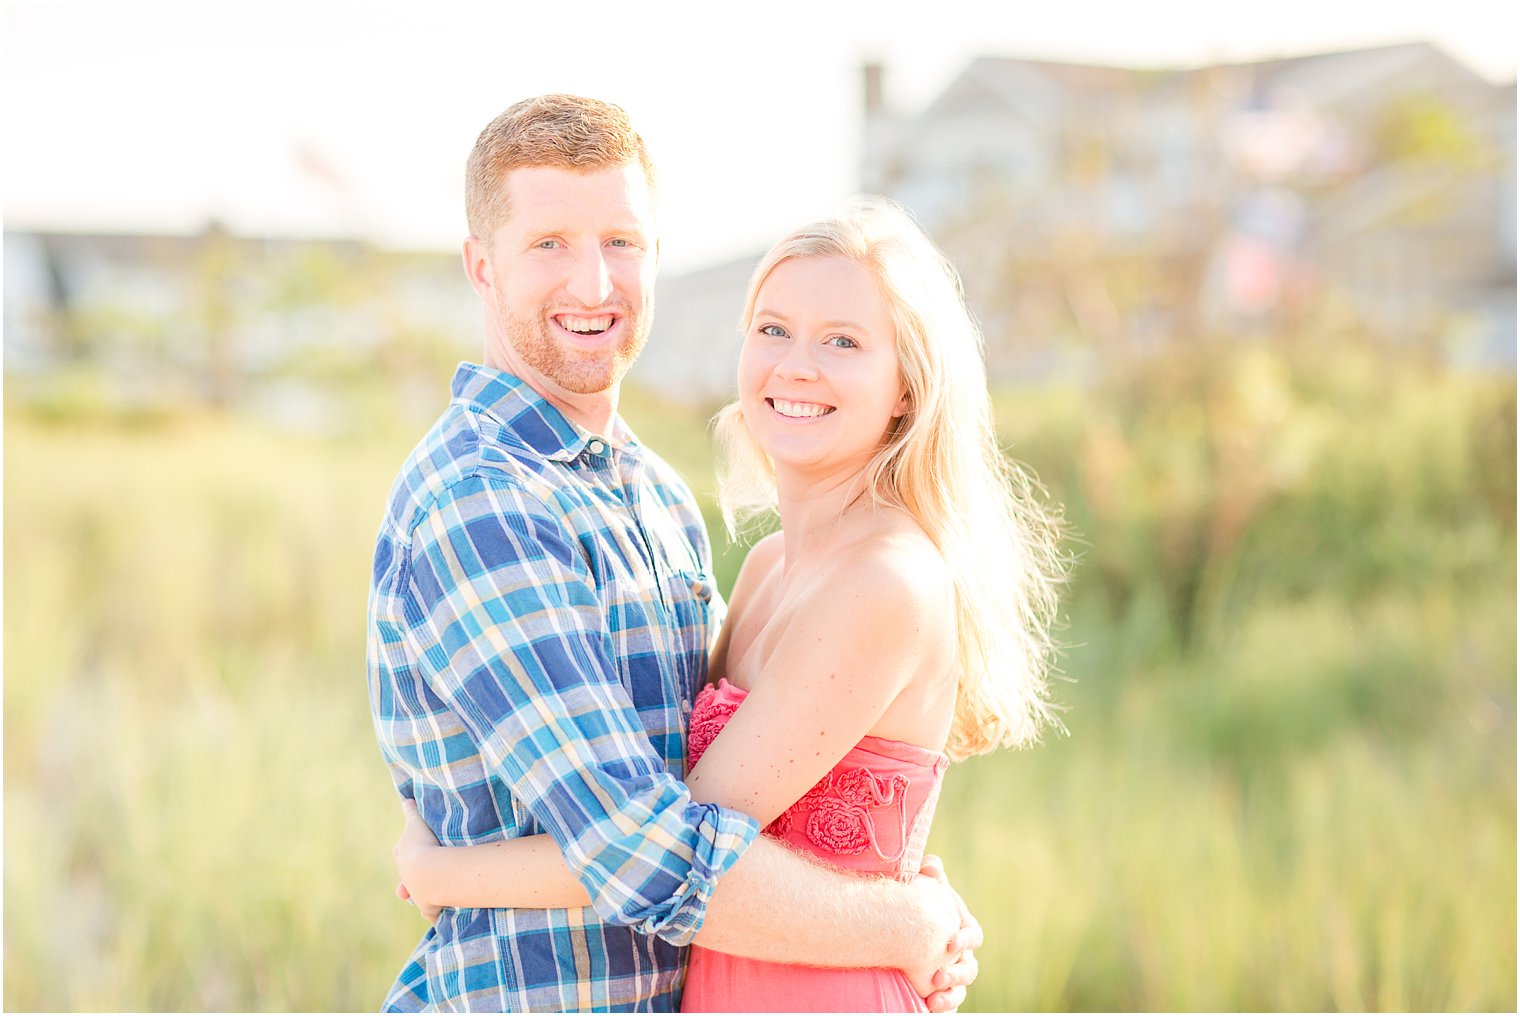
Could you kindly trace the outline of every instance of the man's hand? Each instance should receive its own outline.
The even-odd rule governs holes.
[[[926,1005],[931,1012],[952,1012],[964,1003],[967,988],[978,975],[978,965],[974,953],[983,943],[983,935],[980,925],[948,881],[941,859],[934,855],[926,855],[920,870],[919,881],[932,881],[952,900],[959,925],[949,937],[942,952],[931,958],[934,965],[924,970],[906,972],[915,989],[925,998]]]
[[[400,880],[396,887],[396,895],[403,900],[409,900],[430,924],[435,923],[442,908],[416,897],[409,889],[407,883],[409,876],[424,859],[429,850],[438,849],[440,845],[436,837],[421,817],[414,801],[404,797],[401,803],[406,825],[392,851]]]

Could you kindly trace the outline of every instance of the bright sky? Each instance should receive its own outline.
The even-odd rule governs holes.
[[[1494,81],[1514,80],[1517,48],[1510,24],[1497,24],[1492,0],[1389,0],[1383,3],[1286,0],[1248,4],[1115,0],[769,0],[732,3],[673,0],[454,0],[109,2],[6,0],[0,30],[4,222],[10,227],[189,232],[215,216],[243,233],[358,233],[383,243],[454,249],[463,235],[462,165],[479,130],[500,110],[524,95],[568,90],[624,105],[651,146],[662,174],[665,265],[676,270],[755,251],[798,222],[820,214],[857,186],[862,62],[884,62],[888,102],[916,113],[978,54],[1146,66],[1187,65],[1418,40],[1432,41]]]

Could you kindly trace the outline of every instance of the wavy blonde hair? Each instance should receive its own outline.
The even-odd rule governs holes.
[[[871,272],[891,311],[903,384],[909,395],[909,411],[897,421],[865,469],[866,490],[876,503],[904,509],[922,526],[949,566],[955,589],[960,674],[948,753],[958,759],[999,748],[1032,744],[1046,725],[1060,726],[1048,695],[1058,588],[1068,567],[1060,546],[1061,520],[1031,476],[1005,458],[997,441],[986,377],[982,337],[966,308],[957,271],[900,206],[882,198],[856,198],[831,219],[800,228],[777,243],[757,265],[750,282],[739,329],[747,333],[760,287],[779,264],[790,259],[840,257]],[[776,507],[775,467],[750,434],[737,401],[723,408],[714,419],[720,454],[719,502],[730,534]]]

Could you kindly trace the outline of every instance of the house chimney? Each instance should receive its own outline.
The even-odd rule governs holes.
[[[866,62],[863,67],[864,85],[864,106],[866,115],[870,117],[882,113],[884,104],[883,89],[884,68],[880,62]]]

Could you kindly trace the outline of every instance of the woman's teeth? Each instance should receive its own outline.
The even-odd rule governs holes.
[[[821,416],[834,411],[834,407],[814,403],[802,402],[791,402],[786,400],[774,399],[769,400],[773,408],[781,415],[794,418],[807,418]]]

